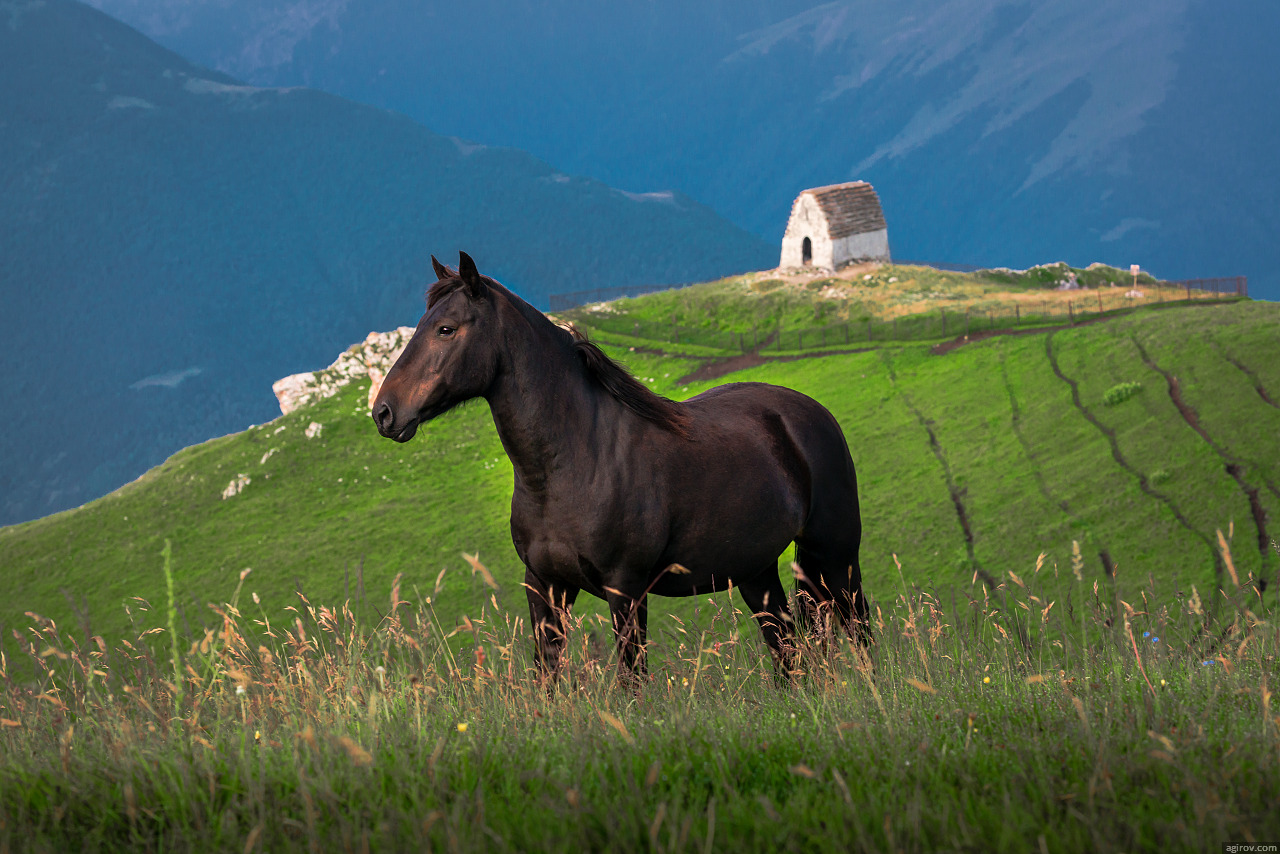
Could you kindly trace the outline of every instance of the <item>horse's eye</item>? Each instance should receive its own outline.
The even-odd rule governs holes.
[[[455,328],[448,326],[441,326],[438,330],[438,337],[449,337],[453,335],[455,331]]]

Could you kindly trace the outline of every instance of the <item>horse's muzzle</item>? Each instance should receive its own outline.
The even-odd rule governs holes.
[[[374,405],[371,415],[381,436],[401,443],[409,441],[416,433],[419,421],[416,417],[401,425],[397,425],[395,415],[389,404],[384,401],[379,401]]]

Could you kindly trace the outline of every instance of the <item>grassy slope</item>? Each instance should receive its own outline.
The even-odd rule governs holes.
[[[872,597],[890,598],[901,588],[891,555],[900,557],[906,582],[942,586],[970,582],[973,571],[1030,573],[1040,551],[1066,575],[1074,539],[1086,557],[1086,577],[1101,577],[1104,550],[1125,574],[1211,588],[1215,581],[1215,529],[1234,530],[1233,551],[1239,573],[1270,574],[1243,490],[1223,467],[1229,454],[1271,519],[1280,519],[1279,412],[1256,389],[1280,399],[1280,345],[1273,333],[1280,309],[1264,302],[1150,311],[1082,328],[981,341],[935,357],[922,345],[766,364],[716,381],[759,380],[793,386],[824,402],[843,424],[860,473],[864,527],[863,565]],[[122,603],[137,595],[161,606],[164,586],[159,555],[164,538],[172,539],[181,624],[208,621],[204,602],[229,598],[242,569],[252,567],[244,588],[262,597],[262,616],[289,620],[295,582],[317,603],[352,598],[369,617],[384,609],[394,576],[404,573],[404,594],[434,595],[442,622],[476,612],[491,593],[458,556],[477,550],[499,580],[498,604],[523,612],[520,571],[505,527],[512,475],[483,403],[473,404],[430,425],[407,447],[379,439],[368,423],[364,383],[266,425],[184,450],[136,482],[77,510],[0,531],[0,563],[9,582],[0,617],[7,629],[23,625],[26,609],[49,616],[111,637],[128,628]],[[610,348],[661,393],[687,397],[715,383],[675,385],[698,361]],[[1143,360],[1138,343],[1153,363],[1179,377],[1180,392],[1215,445],[1192,430],[1171,402],[1164,377]],[[1130,380],[1142,383],[1142,392],[1118,406],[1103,406],[1106,389]],[[654,612],[691,616],[696,601],[664,600]],[[253,478],[241,494],[223,501],[220,491],[241,472]],[[965,507],[973,539],[968,547],[951,497],[953,490]],[[313,421],[325,425],[321,436],[307,440],[302,431]],[[160,624],[160,612],[139,617],[142,628]],[[441,591],[433,588],[439,571],[448,568]],[[1075,405],[1068,379],[1077,384],[1080,406]]]

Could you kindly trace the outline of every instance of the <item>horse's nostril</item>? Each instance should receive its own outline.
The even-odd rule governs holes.
[[[385,432],[390,428],[394,420],[394,417],[390,405],[384,401],[377,404],[373,409],[372,416],[379,430]]]

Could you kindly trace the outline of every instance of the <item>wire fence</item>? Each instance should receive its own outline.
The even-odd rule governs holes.
[[[1161,283],[1160,287],[1144,288],[1141,297],[1116,289],[1081,290],[1064,299],[1027,300],[986,308],[945,308],[886,319],[869,317],[819,327],[801,328],[761,326],[733,331],[711,327],[697,327],[599,314],[582,319],[582,325],[601,331],[664,344],[690,345],[728,351],[770,353],[873,345],[885,342],[945,339],[995,331],[1051,325],[1072,325],[1095,318],[1129,312],[1141,305],[1182,304],[1245,296],[1248,288],[1241,278],[1191,280]]]
[[[1207,293],[1211,292],[1217,296],[1227,296],[1248,297],[1248,290],[1247,277],[1243,276],[1230,277],[1204,278],[1160,282],[1161,287],[1173,287],[1185,289],[1187,293],[1187,299],[1191,298],[1190,291],[1195,290]]]

